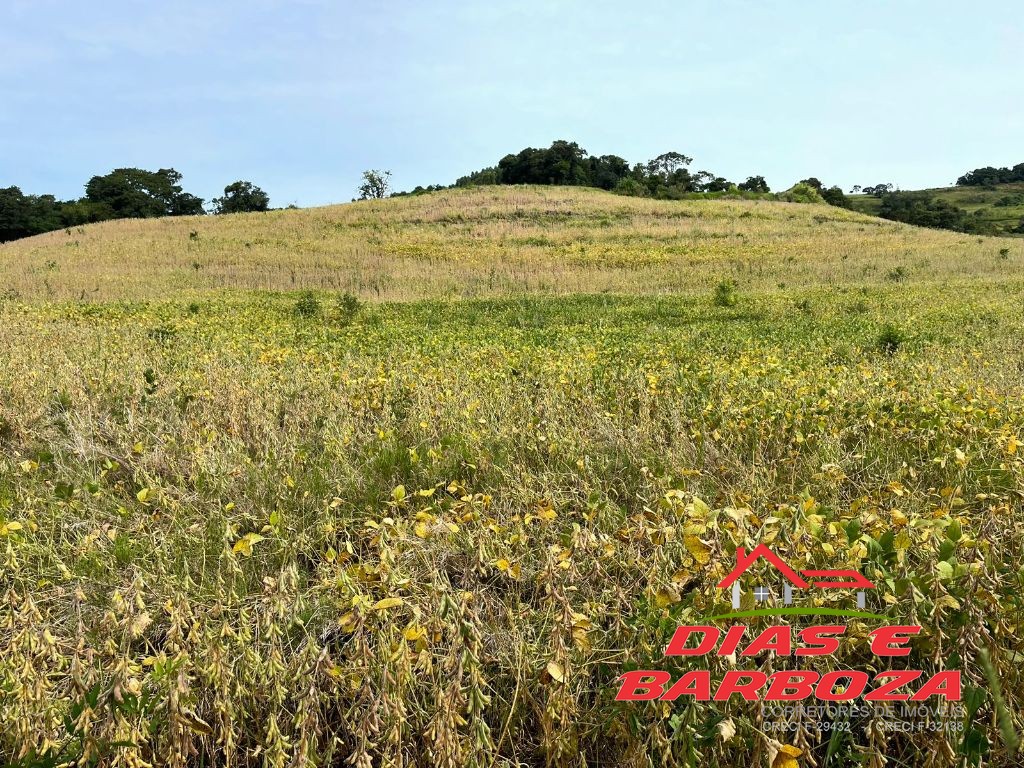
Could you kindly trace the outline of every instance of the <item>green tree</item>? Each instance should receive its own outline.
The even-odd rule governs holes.
[[[700,192],[722,192],[728,190],[730,186],[730,182],[723,177],[717,176],[710,171],[702,170],[693,176],[693,190]]]
[[[852,203],[839,186],[834,186],[827,188],[823,188],[819,190],[821,195],[827,203],[834,206],[848,209],[852,209]]]
[[[259,187],[247,181],[239,180],[225,187],[223,196],[213,199],[215,213],[220,214],[267,211],[269,207],[269,196]]]
[[[688,166],[692,162],[692,158],[678,152],[671,151],[662,154],[648,161],[646,169],[648,176],[659,178],[664,184],[669,184],[672,177],[676,172]]]
[[[895,187],[893,183],[884,183],[871,186],[866,186],[862,188],[862,193],[880,198],[894,191]]]
[[[362,177],[364,182],[358,187],[359,199],[363,200],[372,199],[381,199],[387,196],[390,189],[390,184],[391,170],[380,171],[375,169],[371,169],[363,172]]]
[[[204,213],[202,199],[183,191],[179,183],[182,177],[175,169],[161,169],[155,172],[134,168],[119,168],[105,175],[92,177],[86,185],[86,200],[95,204],[108,206],[113,218],[145,218],[163,216],[200,215]]]
[[[883,195],[878,215],[883,218],[907,223],[919,226],[966,231],[973,231],[975,224],[968,220],[966,211],[944,200],[938,199],[928,192],[891,192]]]
[[[61,203],[51,195],[26,195],[16,186],[0,189],[0,242],[4,242],[30,236],[63,227],[61,215]]]
[[[748,177],[746,181],[739,184],[738,188],[745,191],[765,193],[770,192],[770,189],[766,181],[762,175]]]

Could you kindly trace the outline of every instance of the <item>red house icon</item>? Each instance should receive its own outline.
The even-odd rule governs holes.
[[[764,544],[760,544],[748,553],[745,548],[739,547],[736,551],[737,565],[717,586],[721,589],[732,588],[732,604],[734,609],[739,609],[741,590],[740,577],[750,569],[757,560],[765,560],[785,577],[783,584],[784,605],[792,604],[792,591],[794,587],[802,589],[811,586],[824,589],[843,588],[859,588],[857,595],[857,608],[865,608],[865,598],[863,589],[872,589],[876,586],[860,573],[850,569],[826,570],[810,570],[796,571]],[[771,596],[770,590],[764,587],[756,587],[755,592],[756,599],[765,600]]]

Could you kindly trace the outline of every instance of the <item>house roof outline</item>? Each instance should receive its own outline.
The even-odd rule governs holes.
[[[805,570],[801,572],[796,571],[764,544],[759,544],[747,554],[745,547],[738,547],[736,551],[737,562],[735,567],[717,586],[721,589],[729,588],[760,559],[766,560],[790,582],[793,587],[804,588],[812,585],[819,588],[875,588],[874,584],[857,571],[848,569],[834,570]],[[812,578],[821,577],[831,577],[835,579],[847,579],[844,581],[826,581],[816,580],[809,583],[803,576]]]

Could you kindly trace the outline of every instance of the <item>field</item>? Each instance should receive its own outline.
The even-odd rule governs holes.
[[[925,190],[939,199],[961,208],[1010,236],[1015,236],[1014,230],[1024,221],[1024,183],[1008,183],[988,187],[972,186],[958,186]],[[856,211],[873,215],[877,214],[882,201],[876,197],[864,195],[851,195],[850,199]]]
[[[125,765],[586,766],[1013,766],[1024,698],[1019,635],[1024,629],[1024,242],[917,229],[830,207],[760,202],[660,202],[568,189],[487,188],[328,208],[204,219],[111,222],[0,246],[0,554],[0,763]],[[937,714],[946,729],[888,733],[874,716],[841,731],[796,716],[780,731],[750,702],[615,702],[618,675],[635,668],[685,671],[696,663],[663,656],[674,627],[729,612],[729,596],[715,586],[735,563],[735,549],[762,542],[804,568],[855,568],[880,585],[867,604],[892,624],[921,624],[907,660],[876,659],[864,642],[878,621],[853,619],[838,655],[815,660],[814,668],[962,670],[966,715]],[[740,663],[767,671],[808,666],[807,660],[765,653]],[[819,607],[846,607],[846,595],[819,594]],[[731,660],[711,656],[712,677],[721,677]]]

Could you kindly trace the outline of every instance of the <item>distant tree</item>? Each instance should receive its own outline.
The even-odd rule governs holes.
[[[935,198],[930,192],[888,192],[882,196],[882,201],[878,215],[884,218],[925,227],[948,229],[960,231],[974,231],[975,222],[969,221],[966,211],[944,200]]]
[[[77,211],[79,203],[63,203],[51,195],[26,195],[16,186],[0,189],[0,242],[5,242],[69,226],[77,225],[92,220]]]
[[[848,209],[852,209],[852,203],[839,186],[833,186],[828,188],[823,188],[819,190],[826,203],[834,206]]]
[[[853,206],[840,187],[834,186],[826,188],[824,184],[816,177],[812,177],[801,180],[800,185],[804,185],[817,191],[826,203],[834,206],[849,209]],[[859,190],[860,186],[855,186],[854,191]]]
[[[390,184],[391,170],[386,170],[382,171],[372,169],[362,172],[363,183],[358,187],[359,199],[363,200],[372,199],[381,199],[387,196],[390,189]]]
[[[134,168],[119,168],[105,175],[92,177],[86,186],[86,200],[94,204],[106,206],[114,218],[144,218],[160,216],[197,215],[204,213],[202,199],[183,191],[179,183],[182,177],[175,169],[161,169],[155,172]]]
[[[983,167],[971,171],[957,179],[957,186],[991,186],[1006,183],[1024,182],[1024,162],[1009,168]]]
[[[495,185],[501,183],[501,175],[498,167],[488,167],[459,178],[455,183],[456,187],[488,185]]]
[[[36,207],[28,196],[24,195],[18,187],[13,186],[0,189],[0,242],[4,242],[30,236],[40,231],[36,223],[37,212]]]
[[[693,176],[693,190],[700,192],[720,192],[728,190],[730,186],[730,182],[723,177],[717,176],[710,171],[702,170]]]
[[[223,197],[213,198],[214,211],[218,214],[267,211],[269,207],[269,197],[262,189],[248,181],[239,180],[225,187]]]
[[[860,193],[862,189],[861,185],[854,185],[851,189],[851,194],[856,194]]]
[[[896,187],[891,183],[885,183],[872,186],[866,186],[862,188],[862,192],[865,194],[874,196],[879,198],[893,191]]]
[[[743,182],[738,185],[738,189],[746,191],[766,193],[771,191],[763,176],[758,175],[749,177]]]
[[[631,168],[626,160],[616,155],[589,156],[587,151],[574,142],[557,140],[547,148],[527,147],[514,154],[506,154],[495,167],[485,168],[459,178],[454,185],[460,187],[478,184],[526,184],[591,186],[624,194],[649,196],[664,199],[680,199],[690,194],[703,192],[714,193],[735,190],[735,186],[727,179],[707,171],[692,175],[687,167],[693,159],[679,152],[666,152],[644,163],[637,163]]]
[[[588,186],[592,185],[590,174],[591,165],[587,158],[588,153],[576,143],[557,139],[548,149],[526,148],[514,155],[508,154],[498,162],[501,184],[530,184]]]
[[[646,169],[649,176],[658,177],[667,185],[670,181],[672,176],[679,170],[689,166],[693,159],[681,153],[670,151],[662,154],[648,161]]]
[[[418,185],[410,191],[399,191],[391,192],[389,196],[392,198],[410,196],[416,196],[445,189],[445,187],[441,185],[429,185],[425,187]]]
[[[624,159],[615,155],[603,155],[598,157],[590,157],[588,161],[588,176],[590,185],[596,187],[607,190],[614,189],[620,182],[628,177],[630,173],[629,163]]]

